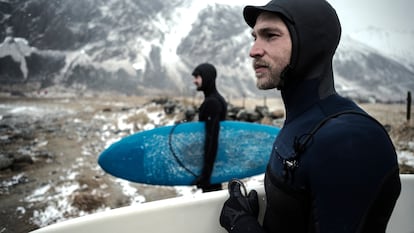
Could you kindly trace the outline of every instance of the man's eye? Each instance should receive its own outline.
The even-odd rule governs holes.
[[[278,37],[279,35],[275,33],[268,33],[267,36],[269,38]]]

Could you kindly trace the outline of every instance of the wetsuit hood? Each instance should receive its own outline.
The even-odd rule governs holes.
[[[280,16],[287,26],[291,36],[292,42],[292,52],[290,64],[285,69],[282,73],[280,88],[287,112],[287,118],[291,113],[303,110],[317,101],[335,93],[333,75],[332,60],[340,39],[341,33],[341,26],[337,14],[330,4],[324,0],[273,0],[264,6],[246,6],[243,12],[244,18],[247,24],[253,28],[260,13],[266,11],[276,13]]]
[[[202,84],[199,90],[203,91],[205,95],[209,95],[211,93],[216,91],[216,84],[215,82],[217,74],[216,70],[214,66],[208,63],[204,63],[197,66],[192,73],[193,77],[194,76],[200,75],[202,79]]]

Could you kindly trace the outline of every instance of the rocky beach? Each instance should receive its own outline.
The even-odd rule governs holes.
[[[51,97],[51,94],[39,93],[32,96],[17,96],[3,95],[0,99],[0,233],[14,233],[27,232],[41,227],[72,218],[119,207],[140,204],[146,202],[177,196],[193,194],[199,192],[195,187],[172,187],[138,184],[118,179],[104,172],[97,164],[97,158],[104,149],[114,142],[132,133],[178,122],[190,120],[200,100],[196,98],[159,98],[113,95],[65,96]],[[406,106],[402,104],[372,104],[360,104],[368,112],[379,120],[388,130],[397,149],[400,163],[401,173],[414,173],[414,123],[406,119]],[[243,115],[240,110],[245,109],[244,115],[260,123],[281,126],[283,107],[280,100],[267,99],[249,100],[240,99],[228,101],[239,111],[236,115]],[[272,117],[256,117],[263,114],[263,106]],[[247,182],[261,182],[262,176],[252,178]]]

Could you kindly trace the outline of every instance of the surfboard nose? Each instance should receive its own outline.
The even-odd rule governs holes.
[[[103,170],[108,173],[116,177],[126,179],[132,181],[137,181],[135,177],[141,177],[145,173],[142,168],[143,168],[143,159],[142,155],[144,154],[144,150],[143,146],[136,143],[133,143],[136,145],[127,145],[124,143],[114,143],[100,154],[98,158],[98,163]]]

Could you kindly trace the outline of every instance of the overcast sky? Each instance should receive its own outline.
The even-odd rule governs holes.
[[[385,29],[392,29],[412,31],[414,32],[414,26],[412,17],[414,6],[414,0],[328,0],[334,7],[337,11],[337,13],[343,25],[344,31],[353,31],[365,28],[369,26],[373,26]]]
[[[344,32],[351,32],[363,29],[372,26],[378,27],[384,29],[390,29],[392,28],[400,30],[409,30],[414,32],[414,25],[412,16],[414,8],[414,0],[328,0],[336,10],[341,22],[342,26]],[[220,3],[224,3],[234,5],[265,5],[269,0],[210,0]]]

